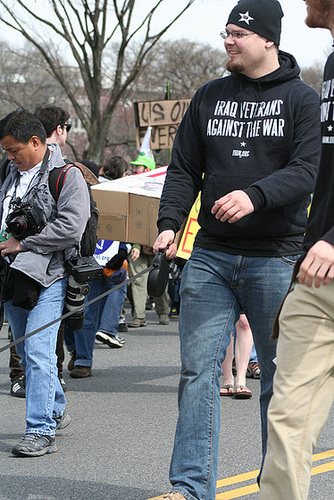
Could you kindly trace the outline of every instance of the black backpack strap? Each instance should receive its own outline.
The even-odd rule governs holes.
[[[82,172],[79,166],[72,163],[69,163],[62,167],[57,167],[52,169],[49,174],[49,186],[52,196],[57,203],[59,197],[68,172],[71,167],[76,167]]]

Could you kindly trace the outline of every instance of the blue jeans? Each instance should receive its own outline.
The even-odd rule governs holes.
[[[54,435],[56,424],[53,418],[59,417],[64,411],[66,402],[64,394],[58,378],[57,361],[55,352],[59,322],[56,323],[16,345],[17,354],[21,357],[21,365],[26,375],[26,433],[37,433],[45,435]],[[27,310],[13,306],[11,299],[5,303],[5,312],[11,326],[14,341],[61,316],[63,309],[67,283],[67,277],[57,281],[47,288],[42,288],[37,305],[32,310]]]
[[[254,342],[253,345],[251,353],[249,362],[254,363],[252,362],[257,362],[258,360],[256,351]]]
[[[270,339],[274,318],[290,282],[293,267],[297,256],[276,258],[244,257],[199,248],[195,248],[184,269],[181,282],[181,304],[179,324],[181,357],[181,375],[179,387],[179,414],[170,471],[170,479],[174,490],[180,492],[189,500],[213,500],[215,496],[217,475],[218,447],[220,428],[220,388],[221,364],[225,357],[226,349],[230,341],[230,334],[242,310],[246,314],[252,330],[261,372],[261,394],[260,398],[263,453],[265,453],[267,436],[267,409],[272,393],[272,381],[275,369],[274,359],[276,351],[276,343]]]
[[[70,330],[66,324],[64,336],[66,347],[70,352],[75,351],[76,353],[75,366],[92,366],[94,345],[96,332],[99,331],[112,335],[116,335],[118,331],[119,319],[120,312],[126,295],[126,284],[118,289],[110,293],[108,296],[101,299],[88,306],[85,310],[85,318],[83,327],[79,330]],[[85,300],[87,302],[97,297],[115,286],[104,278],[102,279],[89,282],[90,289],[88,295]]]

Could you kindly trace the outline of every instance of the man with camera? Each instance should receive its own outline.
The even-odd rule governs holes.
[[[62,316],[67,284],[66,261],[78,256],[80,239],[89,217],[89,195],[82,173],[77,167],[69,169],[57,202],[52,195],[49,186],[49,174],[52,169],[64,165],[59,146],[46,144],[46,132],[39,120],[30,112],[19,109],[10,113],[0,121],[0,143],[3,150],[7,151],[10,169],[0,188],[1,249],[1,265],[9,267],[4,306],[6,315],[11,325],[14,341]],[[26,433],[21,442],[13,447],[12,453],[19,456],[39,456],[56,451],[55,428],[63,428],[71,422],[65,410],[66,400],[57,375],[55,348],[59,321],[34,335],[15,345],[26,376]]]
[[[66,143],[68,132],[70,131],[71,125],[68,121],[70,117],[69,113],[61,107],[53,105],[41,105],[36,108],[34,112],[35,117],[41,122],[45,129],[47,136],[47,143],[53,143],[58,144],[62,148]],[[15,345],[10,348],[10,363],[9,361],[10,371],[11,387],[10,392],[11,396],[25,398],[25,375],[20,364],[20,359],[16,352]],[[58,376],[64,392],[66,391],[66,384],[63,375],[63,364],[65,356],[63,344],[64,344],[64,324],[62,323],[59,328],[56,347]]]

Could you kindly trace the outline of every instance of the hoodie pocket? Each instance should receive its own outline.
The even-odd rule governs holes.
[[[235,190],[243,190],[247,188],[258,179],[254,176],[245,176],[217,174],[218,175],[212,175],[205,179],[202,195],[202,204],[199,219],[200,225],[209,232],[221,237],[249,239],[274,238],[285,236],[290,232],[285,212],[282,206],[270,209],[260,209],[244,217],[236,223],[231,224],[227,222],[222,222],[216,219],[211,210],[216,200]]]

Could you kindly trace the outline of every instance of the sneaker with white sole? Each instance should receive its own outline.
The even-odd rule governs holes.
[[[122,348],[125,342],[125,339],[116,334],[112,335],[113,334],[108,334],[104,332],[100,331],[96,332],[96,339],[104,344],[108,345],[111,348]]]
[[[12,381],[11,386],[10,395],[16,397],[21,398],[25,398],[26,385],[25,384],[25,375],[23,375],[18,378]]]
[[[12,449],[12,454],[19,456],[26,456],[31,457],[38,456],[42,456],[48,453],[53,453],[57,451],[56,444],[54,436],[44,435],[32,433],[27,433],[24,437],[19,444],[15,445]]]
[[[170,322],[169,318],[167,314],[160,314],[159,317],[159,324],[164,325],[168,325]]]
[[[250,362],[248,365],[246,375],[247,378],[260,379],[261,372],[260,369],[258,362]]]
[[[68,414],[66,410],[64,410],[63,414],[58,417],[52,419],[54,419],[56,423],[56,429],[54,430],[60,430],[65,428],[70,424],[72,419],[71,418],[69,414]]]
[[[146,319],[144,318],[134,318],[136,319],[132,319],[134,320],[127,325],[131,328],[145,327],[147,326]]]

